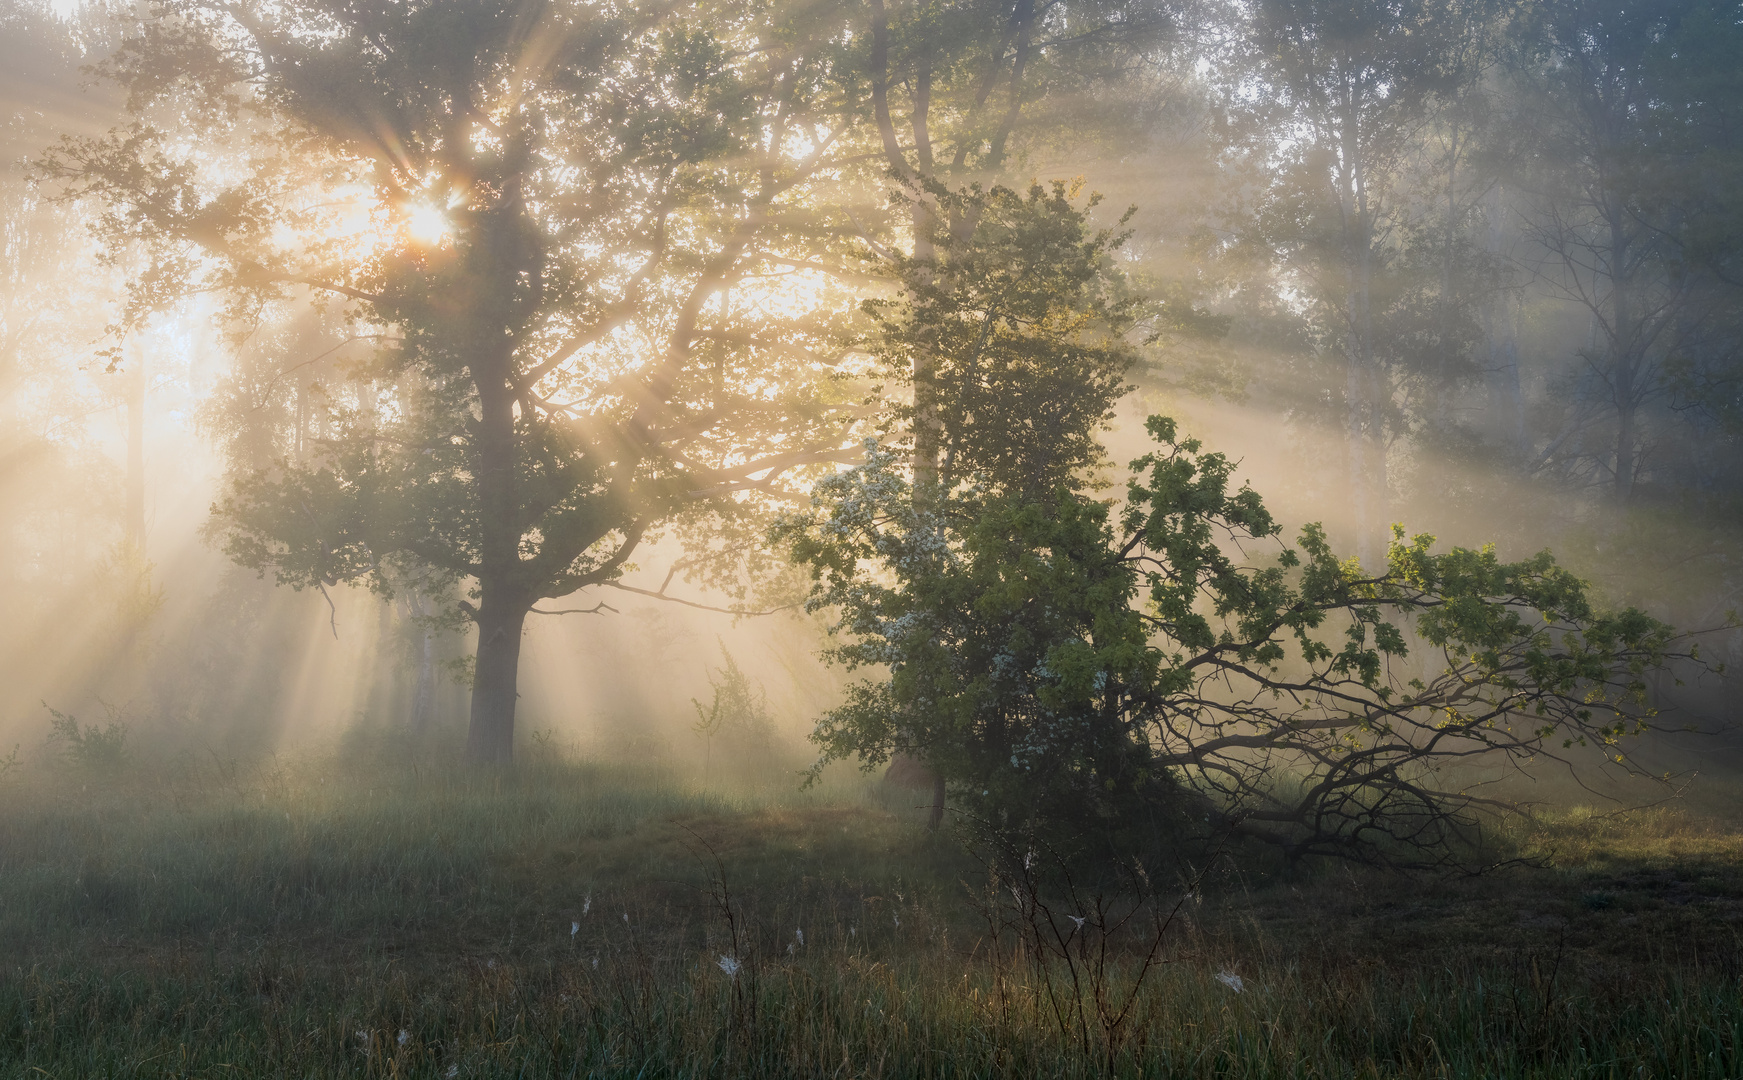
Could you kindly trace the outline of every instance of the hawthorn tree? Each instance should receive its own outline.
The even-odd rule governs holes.
[[[64,140],[43,171],[106,207],[99,227],[110,247],[148,253],[122,324],[195,289],[225,292],[232,326],[245,332],[300,304],[326,304],[353,331],[348,380],[323,400],[295,455],[284,437],[276,460],[238,473],[215,508],[216,529],[232,557],[299,589],[361,580],[386,593],[399,583],[464,586],[451,615],[477,626],[468,756],[479,762],[510,760],[522,626],[539,601],[614,582],[645,537],[681,518],[729,521],[784,476],[835,456],[854,417],[827,281],[846,242],[817,207],[817,189],[838,173],[833,147],[859,115],[835,6],[768,2],[697,4],[452,0],[397,2],[164,0],[103,70],[129,91],[132,122],[101,137]],[[290,355],[280,371],[290,381],[308,357]]]
[[[821,718],[813,737],[827,760],[856,757],[875,764],[902,750],[924,756],[954,784],[971,812],[1005,833],[1105,855],[1166,845],[1187,835],[1226,830],[1279,846],[1291,858],[1331,854],[1417,868],[1461,863],[1487,812],[1506,808],[1459,769],[1468,763],[1523,769],[1585,745],[1626,768],[1617,743],[1650,723],[1646,677],[1668,661],[1678,640],[1671,629],[1637,611],[1597,612],[1582,582],[1546,553],[1508,564],[1488,548],[1434,552],[1434,537],[1395,535],[1381,570],[1338,559],[1318,525],[1305,527],[1291,546],[1254,491],[1232,488],[1233,462],[1180,435],[1171,419],[1150,418],[1157,449],[1134,462],[1124,501],[1117,507],[1059,485],[1050,496],[968,482],[941,494],[934,510],[917,510],[896,456],[885,450],[818,485],[817,508],[785,524],[795,555],[819,576],[813,603],[840,607],[838,659],[888,673],[854,683],[844,704]]]
[[[932,232],[915,241],[920,255],[893,258],[902,287],[897,296],[865,303],[877,326],[873,348],[893,382],[913,387],[912,398],[891,410],[886,424],[909,449],[923,408],[931,415],[933,448],[908,453],[911,481],[894,476],[892,450],[870,444],[878,469],[877,506],[888,511],[905,498],[915,545],[948,545],[953,520],[940,516],[942,504],[972,513],[967,504],[951,504],[952,493],[967,483],[977,492],[1053,505],[1055,490],[1078,492],[1104,462],[1097,432],[1108,424],[1137,352],[1130,338],[1147,307],[1128,287],[1113,258],[1125,238],[1111,230],[1093,230],[1087,216],[1097,198],[1077,204],[1070,184],[1033,185],[1023,194],[1002,186],[953,189],[929,181]],[[848,544],[838,549],[812,535],[816,520],[801,516],[779,522],[774,534],[800,562],[832,566],[841,587],[816,602],[846,605],[844,623],[875,635],[881,607],[855,591],[853,565],[864,556],[831,524],[824,532]],[[950,739],[900,734],[883,750],[927,763],[934,785],[931,828],[943,820]],[[885,699],[864,696],[856,689],[862,719],[909,733],[952,722],[944,715],[905,719]],[[861,641],[834,650],[831,657],[850,666],[904,662],[892,652]],[[829,486],[826,500],[861,498]],[[1000,529],[995,514],[981,526]]]
[[[881,271],[921,307],[964,289],[972,292],[984,263],[975,245],[987,190],[1028,178],[1012,175],[1037,149],[1044,153],[1118,131],[1126,138],[1159,99],[1156,71],[1166,68],[1181,37],[1177,6],[1158,0],[871,0],[856,27],[871,123],[859,131],[862,162],[877,169],[890,198],[881,215],[868,215],[864,235],[883,257]],[[910,395],[890,409],[892,444],[904,447],[915,481],[913,496],[925,508],[951,464],[948,442],[950,370],[964,358],[947,350],[967,344],[951,334],[877,334],[882,374]],[[981,414],[984,423],[1029,422],[1022,409],[1041,399],[1033,396]],[[944,813],[944,780],[934,770],[933,822]]]
[[[1458,859],[1486,809],[1500,808],[1458,771],[1470,761],[1523,767],[1585,744],[1627,767],[1615,745],[1650,721],[1645,679],[1679,647],[1674,631],[1637,611],[1597,612],[1582,582],[1545,554],[1506,564],[1490,549],[1434,552],[1434,538],[1395,532],[1382,569],[1339,559],[1316,524],[1288,545],[1257,493],[1232,486],[1234,464],[1152,416],[1154,451],[1133,462],[1123,501],[1098,499],[1095,483],[1105,461],[1097,432],[1110,420],[1146,309],[1125,290],[1115,233],[1093,230],[1062,187],[1020,195],[1001,188],[977,195],[976,230],[948,290],[919,266],[905,295],[877,307],[888,348],[951,358],[936,370],[943,466],[929,482],[894,449],[870,442],[864,463],[819,482],[809,510],[785,516],[774,534],[816,577],[812,608],[838,610],[832,659],[869,672],[815,728],[823,761],[857,756],[869,767],[904,753],[928,762],[975,816],[1005,832],[1111,856],[1212,825],[1279,845],[1292,857],[1337,853],[1422,867]]]

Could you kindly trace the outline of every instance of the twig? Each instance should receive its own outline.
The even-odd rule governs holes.
[[[635,594],[699,609],[742,617],[760,617],[800,607],[803,602],[797,602],[761,611],[749,611],[738,609],[717,607],[670,596],[664,593],[630,586],[617,582],[600,582],[599,584]]]
[[[563,615],[575,613],[584,614],[598,613],[602,611],[608,611],[618,614],[618,610],[605,603],[601,602],[593,607],[584,609],[566,609],[551,611],[534,608],[529,609],[529,614],[550,615]]]
[[[329,606],[330,618],[330,625],[335,641],[339,638],[336,622],[336,607],[327,591],[324,582],[317,581],[316,586]]]

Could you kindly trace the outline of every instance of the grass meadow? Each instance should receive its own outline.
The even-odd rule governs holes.
[[[1414,879],[1328,864],[1284,873],[1236,850],[1182,884],[1157,883],[1162,923],[1090,921],[1054,941],[1012,931],[1023,897],[953,836],[926,834],[912,796],[848,772],[807,793],[785,778],[754,788],[703,791],[691,777],[648,766],[575,760],[546,749],[512,772],[475,772],[377,748],[238,764],[212,757],[106,773],[14,769],[0,789],[0,1077],[112,1077],[1556,1077],[1743,1077],[1743,831],[1720,818],[1668,807],[1613,816],[1566,810],[1522,827],[1516,843],[1548,864],[1469,879]]]

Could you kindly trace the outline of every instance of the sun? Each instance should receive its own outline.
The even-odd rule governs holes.
[[[436,245],[452,235],[452,224],[446,213],[440,208],[426,203],[418,203],[405,206],[405,229],[410,237],[421,244]]]

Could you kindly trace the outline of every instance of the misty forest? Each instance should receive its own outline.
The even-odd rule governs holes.
[[[0,0],[0,1077],[1743,1077],[1743,720],[1727,669],[1743,652],[1743,18],[1738,0]]]

